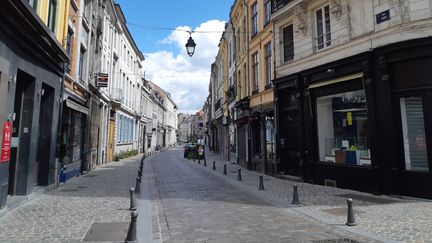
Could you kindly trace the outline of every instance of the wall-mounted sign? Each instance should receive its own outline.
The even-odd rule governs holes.
[[[390,20],[391,16],[390,15],[390,10],[386,10],[386,11],[381,12],[377,14],[376,15],[376,23],[379,24],[386,21]]]
[[[108,87],[108,74],[106,73],[98,73],[97,78],[97,87]]]
[[[6,162],[10,161],[10,149],[12,137],[12,123],[11,121],[7,121],[5,122],[4,123],[2,137],[2,142],[0,158],[0,163],[2,162]]]

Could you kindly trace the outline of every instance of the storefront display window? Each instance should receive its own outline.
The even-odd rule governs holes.
[[[422,171],[429,172],[427,149],[427,144],[425,132],[424,119],[423,106],[421,97],[408,97],[406,98],[400,98],[401,117],[402,121],[403,139],[404,148],[405,164],[406,170],[417,171]]]
[[[270,160],[271,160],[274,158],[275,154],[275,144],[274,125],[274,118],[269,116],[268,115],[265,119],[266,135],[266,158]]]
[[[371,164],[371,158],[368,140],[367,122],[368,118],[367,113],[366,98],[364,90],[358,90],[347,92],[320,97],[318,97],[316,105],[317,111],[318,140],[319,148],[319,161],[332,163],[367,166]]]

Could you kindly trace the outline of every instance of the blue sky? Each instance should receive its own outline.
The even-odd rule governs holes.
[[[128,27],[145,58],[143,65],[146,78],[152,81],[171,94],[178,108],[178,113],[195,113],[203,107],[205,100],[208,95],[208,89],[211,65],[214,61],[218,51],[218,45],[226,22],[229,18],[229,13],[233,0],[218,0],[158,1],[136,0],[116,0],[120,4],[128,22]],[[155,26],[175,29],[179,27],[189,30],[209,31],[213,33],[193,33],[192,37],[195,41],[197,46],[193,57],[188,56],[184,47],[190,35],[185,31],[162,30],[149,30],[141,26]]]
[[[209,20],[217,20],[228,21],[229,17],[229,10],[234,0],[190,0],[184,1],[178,0],[158,1],[136,0],[115,0],[120,4],[128,22],[131,23],[128,27],[134,37],[137,44],[143,53],[153,52],[161,50],[168,50],[177,53],[177,48],[174,46],[160,43],[160,41],[169,35],[171,31],[165,30],[151,30],[134,26],[131,24],[166,27],[175,28],[179,26],[188,26],[194,28]]]

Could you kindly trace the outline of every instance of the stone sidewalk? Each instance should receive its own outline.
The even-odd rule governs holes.
[[[432,242],[432,202],[428,200],[388,196],[377,196],[367,193],[350,190],[280,179],[264,174],[264,191],[258,191],[260,173],[250,171],[226,160],[214,153],[206,151],[207,169],[224,177],[235,185],[252,192],[276,204],[324,223],[337,226],[351,232],[386,242]],[[353,198],[356,220],[358,225],[353,227],[345,226],[347,206],[346,198]],[[293,191],[293,185],[297,185],[300,202],[299,206],[291,204]],[[242,181],[237,181],[237,169],[241,167]],[[222,176],[224,163],[227,165],[227,176]],[[212,161],[216,161],[216,171],[212,170]],[[198,159],[194,164],[204,167],[202,162],[198,165]]]
[[[118,230],[118,225],[122,226],[120,234],[113,232],[104,232],[108,234],[114,234],[115,238],[122,238],[126,236],[128,225],[130,221],[130,201],[129,188],[134,187],[140,160],[142,155],[131,158],[105,164],[86,174],[71,179],[54,190],[44,194],[33,200],[19,207],[8,212],[0,218],[0,242],[83,242],[87,233],[94,223],[105,225],[115,223]]]

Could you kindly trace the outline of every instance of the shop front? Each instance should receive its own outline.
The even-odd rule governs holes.
[[[85,144],[86,127],[88,112],[88,108],[83,104],[82,104],[69,98],[64,101],[62,118],[60,144],[60,154],[59,158],[61,167],[59,177],[59,182],[64,182],[71,178],[80,174],[82,170],[85,160],[84,148]]]
[[[428,198],[432,198],[432,188],[427,185],[432,185],[432,111],[429,107],[432,107],[432,38],[427,38],[390,45],[376,50],[376,59],[378,87],[377,92],[377,101],[380,105],[380,112],[377,112],[378,140],[380,155],[385,162],[380,176],[387,176],[388,180],[382,185],[383,192]]]
[[[289,76],[274,80],[276,91],[276,114],[278,130],[277,139],[278,143],[277,152],[280,173],[299,174],[304,180],[320,184],[376,193],[403,195],[432,198],[432,188],[425,186],[432,183],[432,145],[432,111],[427,107],[432,107],[432,74],[430,70],[432,63],[432,37],[393,44],[372,51],[333,62]]]

